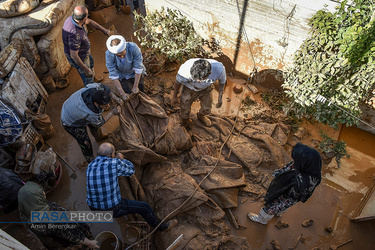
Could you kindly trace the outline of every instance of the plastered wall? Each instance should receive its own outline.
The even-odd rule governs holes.
[[[147,10],[151,10],[160,9],[162,6],[179,10],[193,22],[194,26],[201,36],[205,38],[214,37],[218,41],[233,64],[233,68],[235,72],[247,75],[254,69],[254,63],[258,70],[269,69],[284,69],[291,63],[293,54],[299,47],[303,40],[307,38],[309,31],[308,20],[312,15],[326,4],[328,5],[328,9],[333,10],[337,1],[319,0],[201,0],[145,0],[145,6]]]

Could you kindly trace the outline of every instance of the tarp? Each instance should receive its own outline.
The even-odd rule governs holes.
[[[112,138],[116,148],[122,152],[130,160],[138,166],[142,166],[152,162],[158,162],[166,159],[163,155],[171,155],[189,149],[192,144],[191,139],[185,128],[174,122],[170,123],[170,119],[164,110],[144,93],[137,93],[139,94],[130,96],[130,101],[125,103],[120,114],[120,133]]]
[[[202,182],[201,186],[210,196],[222,209],[227,208],[232,208],[238,206],[238,194],[239,188],[246,185],[245,181],[245,177],[243,173],[242,166],[235,163],[223,160],[219,160],[216,167],[215,166],[217,159],[213,157],[207,156],[203,156],[198,165],[188,169],[185,173],[191,175],[199,184],[205,176],[215,167],[214,171]]]
[[[225,146],[228,148],[232,155],[236,156],[243,166],[251,171],[257,168],[270,169],[276,169],[282,167],[285,163],[290,162],[291,158],[287,152],[282,147],[277,139],[287,137],[287,133],[284,129],[280,129],[280,125],[276,125],[263,123],[255,124],[247,124],[240,122],[235,127],[234,132],[228,141],[227,139]],[[195,123],[194,134],[200,135],[200,140],[205,141],[211,141],[223,143],[229,135],[235,121],[229,117],[214,115],[210,115],[209,117],[212,122],[212,127],[206,127],[199,123]]]
[[[159,218],[177,218],[179,223],[168,235],[158,234],[158,248],[165,249],[180,235],[184,234],[180,247],[187,249],[221,248],[226,249],[249,249],[246,238],[227,235],[221,232],[229,232],[223,209],[237,207],[239,189],[245,187],[247,183],[243,171],[243,167],[247,168],[251,174],[257,172],[256,168],[262,171],[279,168],[290,161],[290,157],[281,146],[285,144],[288,134],[288,128],[282,124],[270,124],[266,123],[248,124],[241,120],[234,126],[234,132],[227,141],[227,136],[231,133],[234,122],[233,118],[216,115],[210,115],[213,127],[205,127],[198,120],[193,119],[193,128],[188,132],[180,124],[181,120],[178,113],[167,114],[162,108],[143,93],[131,96],[130,100],[122,109],[120,117],[120,132],[112,137],[114,145],[131,161],[136,165],[136,172],[140,185],[132,185],[133,193],[136,199],[144,192],[147,201],[155,211]],[[259,185],[266,189],[264,179],[260,175]],[[222,143],[226,143],[222,154],[218,155]],[[201,186],[197,185],[204,179]]]
[[[196,181],[191,177],[183,172],[179,162],[173,162],[168,161],[161,163],[153,164],[147,167],[144,171],[142,181],[142,185],[148,198],[150,203],[161,219],[163,218],[172,212],[170,218],[196,207],[203,203],[207,202],[209,199],[200,187],[193,195],[192,194],[197,186]],[[187,200],[191,195],[192,197],[182,208],[175,212],[173,211]]]

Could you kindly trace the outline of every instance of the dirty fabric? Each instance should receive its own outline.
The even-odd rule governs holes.
[[[185,172],[191,175],[199,184],[207,174],[212,171],[217,161],[217,165],[214,171],[202,182],[201,186],[210,196],[222,209],[227,208],[232,208],[238,206],[238,190],[240,186],[245,186],[245,178],[242,170],[242,166],[235,163],[230,162],[223,160],[218,161],[215,157],[205,156],[199,161],[198,165],[191,168]]]
[[[145,94],[140,92],[136,95],[131,95],[129,102],[126,102],[122,109],[120,116],[120,124],[121,128],[120,133],[120,138],[116,138],[116,134],[114,137],[114,143],[117,149],[122,150],[127,150],[128,156],[132,151],[137,152],[143,152],[143,157],[141,158],[138,154],[136,157],[135,162],[131,159],[127,158],[134,163],[138,162],[143,159],[147,161],[148,158],[154,159],[158,161],[166,159],[161,154],[167,155],[176,154],[180,151],[188,149],[192,144],[189,136],[185,129],[178,129],[175,124],[169,125],[169,119],[165,111]]]
[[[159,218],[163,218],[172,212],[170,218],[196,207],[203,203],[207,202],[209,198],[204,193],[200,187],[194,194],[197,185],[196,181],[191,177],[183,172],[179,162],[172,162],[168,161],[168,162],[153,164],[144,169],[143,177],[141,183],[148,198],[150,204],[154,209],[156,211]],[[187,200],[191,196],[190,200],[180,209],[174,212],[174,210]]]
[[[39,112],[33,112],[33,111],[29,109],[25,111],[25,115],[27,120],[32,121],[32,123],[45,140],[49,139],[53,135],[54,131],[50,117],[47,114]]]
[[[230,229],[224,219],[226,213],[216,205],[212,200],[208,200],[208,201],[177,216],[179,222],[178,225],[168,232],[168,237],[157,236],[157,241],[159,245],[160,249],[166,249],[171,243],[171,239],[176,239],[179,235],[183,234],[183,238],[181,239],[179,247],[182,249],[250,249],[250,248],[245,237],[239,237],[230,235]]]
[[[268,169],[275,169],[280,167],[291,160],[291,158],[274,137],[279,137],[278,133],[287,133],[281,129],[276,133],[274,132],[277,126],[273,126],[270,128],[261,123],[257,124],[244,124],[243,122],[239,122],[235,127],[234,131],[230,138],[227,140],[225,145],[230,150],[230,156],[236,156],[239,161],[250,171],[257,168]],[[218,141],[221,143],[225,141],[233,126],[234,121],[229,117],[214,115],[209,115],[209,117],[212,122],[212,127],[206,127],[199,122],[195,124],[194,136],[200,141]]]

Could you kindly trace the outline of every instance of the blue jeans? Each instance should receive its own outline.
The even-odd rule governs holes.
[[[121,198],[121,200],[119,204],[118,204],[114,207],[110,209],[108,209],[113,211],[113,217],[116,218],[129,214],[140,214],[144,219],[150,226],[155,227],[159,224],[160,220],[157,217],[153,210],[147,202],[132,200],[125,199]],[[91,210],[95,211],[99,210],[92,207],[90,207]],[[162,226],[159,228],[163,228]]]
[[[86,76],[86,75],[83,69],[80,68],[74,61],[74,60],[65,54],[69,63],[72,67],[76,68],[79,74],[83,81],[83,83],[86,87],[87,84],[94,83],[94,76],[90,78]],[[94,74],[93,66],[94,68],[94,62],[93,58],[91,54],[90,54],[86,56],[86,57],[83,61],[83,62]]]

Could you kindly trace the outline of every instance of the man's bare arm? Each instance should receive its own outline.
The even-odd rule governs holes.
[[[93,20],[88,18],[87,17],[86,24],[88,25],[95,29],[102,31],[104,35],[110,36],[110,30],[105,28]]]
[[[81,59],[78,54],[78,51],[74,51],[70,50],[70,55],[73,60],[85,73],[87,77],[91,77],[93,76],[93,72],[85,65]]]

